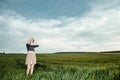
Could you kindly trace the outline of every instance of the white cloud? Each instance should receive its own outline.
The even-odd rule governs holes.
[[[120,7],[119,3],[120,5],[120,0],[95,0],[93,3],[92,1],[90,5],[92,8],[92,10],[99,11],[104,11],[108,9],[116,9],[114,8],[119,9]]]
[[[6,46],[2,47],[2,45],[1,44],[0,48],[8,48],[10,52],[11,51],[15,51],[12,49],[16,49],[16,51],[20,52],[25,51],[25,45],[24,45],[29,37],[35,37],[40,44],[40,48],[37,49],[38,52],[48,52],[67,51],[93,51],[112,50],[119,50],[120,46],[120,35],[119,37],[120,31],[120,10],[118,7],[112,8],[114,7],[107,9],[109,8],[103,10],[103,8],[107,8],[105,7],[101,7],[100,5],[95,8],[93,8],[91,12],[88,13],[82,17],[70,17],[72,18],[64,17],[56,19],[40,19],[36,20],[32,19],[28,19],[24,17],[18,15],[18,16],[4,15],[0,15],[0,29],[1,27],[0,33],[0,37],[1,35],[3,39],[11,39],[7,42],[7,40],[1,40],[1,43],[6,42],[6,43],[11,44],[17,44],[12,47],[11,48]],[[96,8],[101,8],[101,9],[96,10],[98,9]],[[109,4],[107,4],[107,6],[108,8]],[[95,7],[96,5],[92,6]],[[116,4],[115,2],[114,5]]]

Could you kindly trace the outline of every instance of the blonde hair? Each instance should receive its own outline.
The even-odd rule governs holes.
[[[35,39],[33,38],[29,38],[28,42],[26,43],[31,44],[35,42]]]

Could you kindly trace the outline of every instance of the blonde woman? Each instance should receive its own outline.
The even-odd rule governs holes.
[[[26,74],[29,75],[29,74],[32,75],[34,70],[34,65],[36,64],[36,60],[35,49],[33,49],[37,47],[40,46],[36,43],[34,38],[30,38],[27,43],[26,46],[28,54],[27,53],[26,59],[26,63],[25,63],[27,66]]]

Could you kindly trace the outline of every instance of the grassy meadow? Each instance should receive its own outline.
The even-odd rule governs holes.
[[[0,57],[0,80],[120,80],[120,53],[99,53],[64,53],[60,54],[37,54],[37,63],[35,66],[35,70],[32,76],[26,76],[26,69],[25,60],[26,54],[1,54]]]

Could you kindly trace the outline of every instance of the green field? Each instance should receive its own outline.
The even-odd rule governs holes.
[[[114,53],[108,54],[100,53],[94,54],[96,53],[84,53],[86,54],[80,53],[70,53],[64,54],[65,53],[61,54],[37,54],[37,63],[35,67],[35,70],[32,76],[26,76],[25,72],[26,70],[25,60],[26,54],[6,54],[0,55],[0,80],[120,80],[120,53]]]

